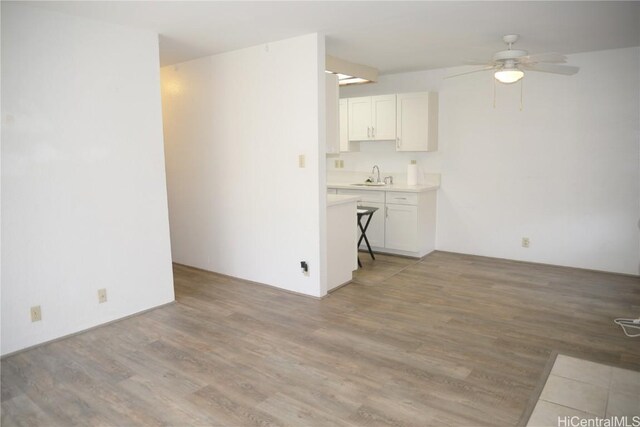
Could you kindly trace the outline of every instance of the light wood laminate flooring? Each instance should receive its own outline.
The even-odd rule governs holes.
[[[436,252],[420,260],[378,255],[376,262],[361,254],[364,268],[358,271],[354,282],[335,291],[321,301],[182,266],[174,266],[177,303],[2,359],[1,367],[2,425],[103,425],[340,426],[344,425],[449,426],[516,425],[525,411],[553,350],[633,370],[640,369],[640,341],[625,337],[611,319],[618,317],[637,317],[640,312],[640,279],[633,277],[447,253]]]

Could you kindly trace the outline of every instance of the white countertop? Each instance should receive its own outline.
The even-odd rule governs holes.
[[[327,207],[333,206],[345,203],[356,202],[361,198],[359,196],[347,195],[327,194]]]
[[[419,192],[434,191],[439,188],[439,184],[422,184],[410,186],[406,184],[395,184],[380,186],[367,186],[353,185],[353,183],[327,183],[327,187],[330,188],[349,189],[356,190],[379,191],[388,191],[411,192]]]

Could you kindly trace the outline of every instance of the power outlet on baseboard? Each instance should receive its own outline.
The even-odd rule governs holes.
[[[522,242],[521,244],[523,248],[529,248],[530,246],[530,239],[528,237],[524,237],[522,238]]]

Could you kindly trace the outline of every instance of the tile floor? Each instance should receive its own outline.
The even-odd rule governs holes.
[[[527,426],[548,426],[571,425],[567,422],[559,422],[560,418],[576,416],[580,419],[589,419],[619,417],[626,416],[628,425],[635,425],[634,421],[640,422],[640,372],[627,370],[563,355],[558,355],[537,403],[528,422]]]

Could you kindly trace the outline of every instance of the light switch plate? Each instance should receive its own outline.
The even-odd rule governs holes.
[[[299,168],[305,168],[305,156],[306,155],[302,154],[300,155],[299,156],[299,160],[298,158],[299,164]]]

